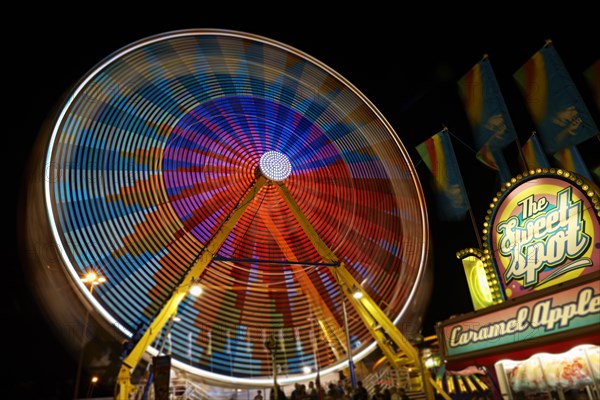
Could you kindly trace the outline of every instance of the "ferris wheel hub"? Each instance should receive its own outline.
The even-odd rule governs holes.
[[[262,174],[269,179],[275,181],[282,181],[288,178],[291,173],[292,167],[291,163],[288,157],[282,153],[275,151],[267,151],[260,157],[259,167]]]

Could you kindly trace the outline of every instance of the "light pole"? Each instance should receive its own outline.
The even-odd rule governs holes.
[[[100,379],[96,376],[93,376],[91,379],[90,384],[88,388],[88,392],[87,393],[86,398],[90,398],[92,395],[95,385],[98,381]]]
[[[347,345],[347,351],[349,367],[349,371],[350,375],[352,388],[356,390],[356,380],[354,367],[353,356],[351,345],[351,340],[349,330],[347,311],[344,297],[342,294],[341,300],[342,304],[343,318],[346,339]]]
[[[79,390],[84,353],[85,339],[87,335],[87,327],[88,327],[90,311],[89,312],[89,308],[86,312],[83,330],[81,338],[80,351],[77,370],[74,391],[73,395],[73,399],[77,399]],[[94,294],[93,293],[94,287],[105,282],[106,278],[97,274],[98,273],[91,271],[84,277],[80,280],[85,284],[89,284],[90,295]]]
[[[273,373],[273,388],[274,400],[278,400],[279,389],[277,383],[277,367],[276,363],[277,343],[277,338],[275,337],[275,333],[272,333],[267,340],[265,344],[267,348],[271,353]]]

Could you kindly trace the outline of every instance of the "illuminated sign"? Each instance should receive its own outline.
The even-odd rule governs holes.
[[[480,257],[473,255],[462,257],[463,267],[467,281],[474,309],[477,310],[488,307],[494,304],[494,298],[489,285],[488,280],[483,262]]]
[[[532,300],[473,317],[454,323],[450,320],[448,325],[442,327],[440,332],[443,342],[445,354],[449,357],[462,355],[506,345],[513,345],[530,339],[539,338],[576,329],[598,326],[600,322],[600,280],[596,279],[590,282]]]
[[[546,173],[530,176],[515,184],[494,204],[490,229],[485,238],[499,279],[503,287],[505,299],[510,299],[591,273],[600,269],[600,222],[597,209],[598,195],[591,187],[580,180],[575,182],[564,175]]]

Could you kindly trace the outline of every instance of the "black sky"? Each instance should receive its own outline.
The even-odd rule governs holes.
[[[17,249],[14,211],[23,199],[18,197],[23,171],[40,126],[69,87],[109,54],[130,43],[151,35],[173,30],[193,28],[214,28],[238,30],[265,36],[292,46],[320,60],[346,78],[368,97],[393,126],[414,160],[430,205],[432,244],[434,248],[434,286],[430,309],[423,325],[423,333],[432,334],[434,323],[471,310],[461,263],[455,256],[456,251],[478,244],[471,218],[456,222],[438,221],[429,188],[429,174],[413,147],[446,126],[454,134],[454,144],[469,195],[476,227],[480,231],[487,208],[499,185],[495,174],[475,159],[472,136],[456,92],[456,81],[487,52],[521,140],[526,140],[533,128],[511,75],[548,39],[552,40],[585,99],[589,101],[591,96],[582,72],[600,56],[598,23],[586,9],[558,10],[545,16],[515,12],[500,16],[462,14],[460,18],[452,18],[441,9],[437,18],[425,13],[433,10],[407,11],[389,9],[362,4],[357,9],[326,13],[319,7],[310,8],[307,4],[289,5],[290,11],[249,6],[242,10],[226,5],[214,11],[200,6],[192,10],[172,5],[150,10],[149,3],[145,10],[125,15],[118,9],[82,11],[72,10],[74,17],[65,13],[60,17],[41,16],[36,18],[24,17],[5,38],[4,52],[5,80],[5,136],[10,142],[4,146],[5,172],[10,184],[9,227],[6,241],[2,299],[3,325],[7,331],[5,361],[10,369],[10,381],[17,387],[34,387],[23,398],[42,399],[67,398],[70,394],[67,388],[75,373],[76,363],[62,348],[28,289]]]

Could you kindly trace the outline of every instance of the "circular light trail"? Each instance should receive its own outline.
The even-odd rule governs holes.
[[[273,181],[282,181],[316,232],[378,304],[386,304],[386,313],[396,322],[414,308],[427,258],[427,223],[422,191],[411,158],[391,126],[368,100],[338,73],[302,52],[278,42],[251,34],[219,30],[186,30],[167,33],[144,39],[116,52],[97,65],[74,88],[56,116],[45,157],[46,173],[44,202],[61,261],[83,296],[91,296],[79,277],[93,269],[108,279],[93,291],[92,306],[117,330],[128,336],[147,327],[203,251],[215,256],[198,280],[204,291],[199,298],[186,297],[177,310],[179,321],[170,328],[173,365],[211,380],[256,385],[272,383],[271,354],[265,346],[266,338],[276,337],[281,384],[307,379],[303,367],[324,373],[347,367],[341,293],[331,269],[327,267],[275,186],[265,184],[252,200],[219,249],[206,248],[255,179],[257,170]],[[365,356],[376,346],[354,309],[347,310],[355,361]]]

